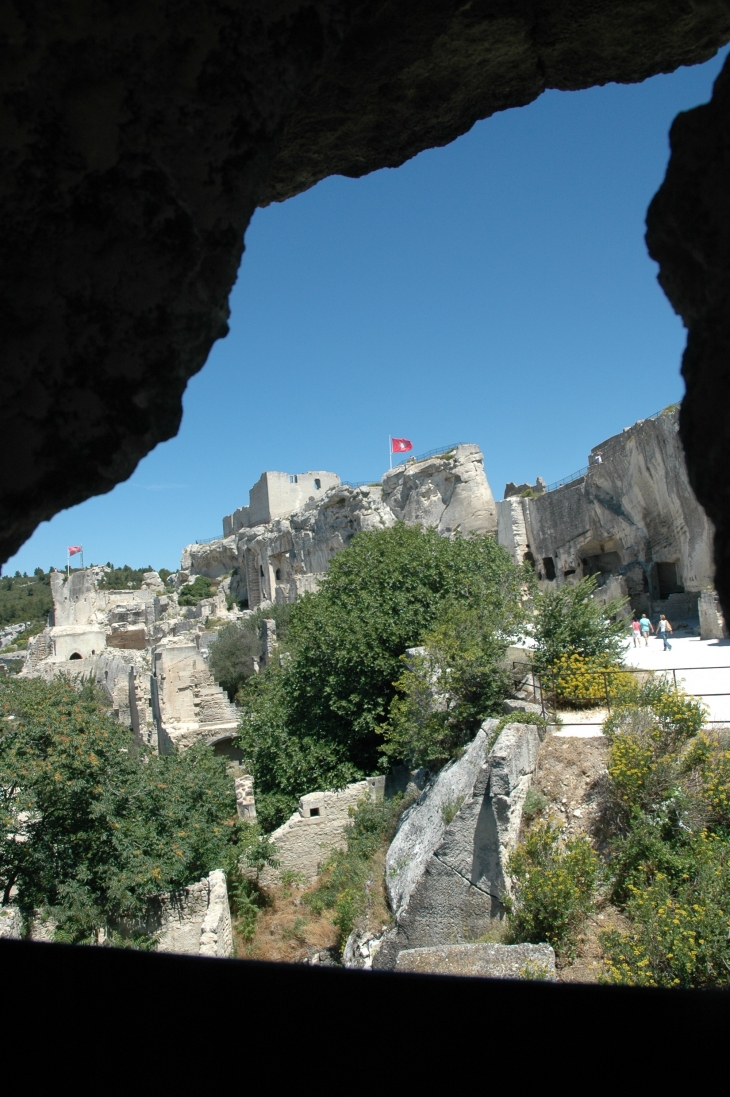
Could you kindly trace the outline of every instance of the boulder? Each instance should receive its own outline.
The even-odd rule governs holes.
[[[508,945],[497,943],[471,943],[467,944],[418,948],[401,951],[397,958],[396,971],[403,972],[471,976],[498,978],[556,980],[555,952],[548,944],[524,944]]]
[[[504,916],[502,897],[509,888],[505,860],[517,841],[525,797],[535,768],[540,739],[535,725],[507,724],[490,750],[497,720],[487,720],[460,759],[446,766],[403,817],[386,857],[386,885],[395,923],[372,962],[375,968],[395,968],[398,954],[405,949],[466,943],[482,936],[492,919]]]

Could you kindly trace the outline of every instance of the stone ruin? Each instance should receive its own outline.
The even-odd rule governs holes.
[[[376,800],[384,798],[385,777],[372,777],[362,781],[353,783],[338,791],[318,791],[305,795],[300,799],[298,810],[281,826],[271,834],[270,838],[276,849],[277,868],[267,866],[260,875],[262,886],[270,886],[279,883],[285,873],[290,872],[303,883],[309,884],[315,880],[331,853],[344,845],[344,833],[354,811],[363,800]]]
[[[315,590],[332,557],[349,543],[356,532],[386,528],[399,521],[436,528],[442,535],[497,532],[497,511],[484,469],[483,456],[477,445],[463,444],[444,454],[420,461],[411,460],[385,473],[380,482],[355,487],[341,483],[335,473],[290,474],[266,472],[251,490],[251,503],[223,519],[224,537],[206,544],[191,544],[183,551],[180,574],[182,582],[201,574],[213,579],[231,571],[230,592],[250,609],[273,602],[293,602],[305,592]],[[299,504],[301,482],[319,483],[304,503]],[[255,501],[254,492],[262,493],[265,486],[267,505]]]

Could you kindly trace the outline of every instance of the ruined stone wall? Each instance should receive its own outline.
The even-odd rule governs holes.
[[[280,881],[282,873],[293,872],[308,883],[314,880],[330,854],[345,844],[344,832],[351,819],[350,811],[355,809],[365,799],[382,799],[385,782],[385,777],[375,777],[351,784],[340,791],[314,792],[301,797],[298,810],[289,820],[271,834],[279,864],[277,868],[266,867],[260,877],[263,886],[270,886]]]
[[[154,686],[156,693],[155,707],[158,714],[160,738],[159,749],[163,754],[175,748],[182,749],[198,742],[214,743],[234,737],[238,731],[239,713],[222,689],[216,684],[194,639],[183,636],[170,638],[159,642],[154,653]]]

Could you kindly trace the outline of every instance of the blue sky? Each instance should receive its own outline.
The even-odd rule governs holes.
[[[576,93],[548,92],[530,106],[494,115],[446,148],[426,151],[397,170],[386,169],[359,180],[332,178],[286,203],[257,211],[246,235],[246,250],[231,301],[230,335],[215,345],[206,366],[187,386],[181,431],[142,461],[129,481],[44,523],[3,571],[65,565],[65,546],[83,542],[86,562],[177,567],[184,544],[220,534],[222,516],[248,501],[248,490],[265,468],[293,472],[327,468],[352,481],[377,479],[388,466],[388,434],[412,438],[416,454],[453,442],[478,442],[495,498],[501,498],[506,480],[555,480],[584,465],[591,446],[682,397],[679,369],[685,333],[660,289],[643,240],[645,211],[667,168],[669,127],[676,113],[707,100],[727,50],[710,62],[632,86],[611,85]]]

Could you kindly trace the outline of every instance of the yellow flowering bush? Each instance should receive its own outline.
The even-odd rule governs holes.
[[[659,801],[687,768],[687,761],[681,756],[687,740],[696,736],[702,725],[705,710],[701,704],[663,680],[654,680],[635,690],[633,697],[624,697],[604,723],[604,732],[610,741],[608,768],[615,797],[627,811],[644,810]]]
[[[687,771],[696,773],[699,778],[699,794],[704,801],[709,813],[709,818],[714,824],[726,827],[730,827],[730,750],[724,749],[720,742],[706,734],[700,734],[688,752],[684,760]]]
[[[544,683],[554,694],[558,701],[578,707],[586,707],[605,704],[607,699],[612,703],[632,696],[637,690],[634,674],[622,669],[604,656],[586,656],[574,652],[559,656],[553,663],[544,679]]]
[[[569,954],[573,951],[576,932],[590,910],[597,884],[599,862],[587,839],[579,836],[561,842],[561,825],[547,819],[534,825],[523,842],[518,845],[508,860],[508,871],[512,881],[512,894],[503,900],[510,915],[510,933],[513,940],[537,943],[548,942],[558,951]]]
[[[674,876],[658,871],[650,884],[630,884],[626,911],[632,922],[631,930],[624,934],[612,930],[602,936],[607,981],[649,986],[682,987],[730,986],[730,850],[727,840],[703,831],[692,839],[682,853],[683,869]]]

